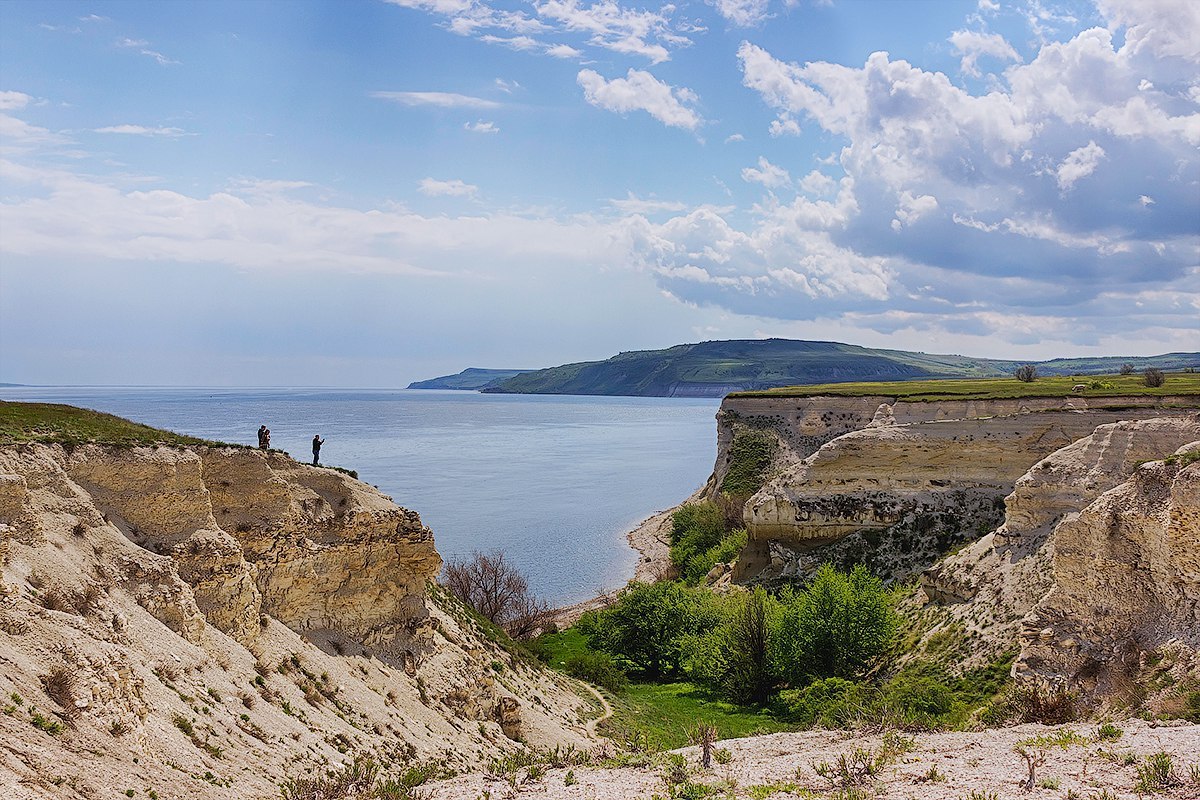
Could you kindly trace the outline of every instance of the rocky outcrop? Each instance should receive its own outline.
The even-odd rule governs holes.
[[[1088,434],[1099,425],[1134,418],[1152,418],[1179,413],[1179,407],[1200,407],[1200,398],[1042,398],[914,402],[884,397],[731,398],[722,406],[717,467],[708,489],[713,495],[730,469],[729,459],[740,425],[772,433],[780,444],[768,481],[741,508],[749,541],[738,563],[736,579],[767,581],[804,575],[823,561],[866,562],[880,575],[891,580],[905,579],[930,567],[941,556],[982,536],[1002,522],[1002,501],[1029,468],[1044,457]]]
[[[1042,459],[1016,481],[1013,491],[1005,499],[1004,524],[955,554],[944,559],[920,575],[923,594],[937,606],[936,622],[924,637],[927,641],[942,631],[956,629],[973,642],[969,652],[962,653],[960,663],[969,667],[985,663],[1017,647],[1024,617],[1055,588],[1058,579],[1055,563],[1058,525],[1072,519],[1108,491],[1128,480],[1142,463],[1157,460],[1200,437],[1200,419],[1193,415],[1105,424],[1084,438]]]
[[[0,448],[0,678],[0,696],[12,699],[13,713],[0,716],[0,787],[22,786],[20,797],[59,797],[52,776],[67,776],[80,796],[102,796],[111,786],[151,786],[162,796],[244,797],[277,795],[281,779],[364,754],[394,766],[434,758],[451,770],[471,769],[487,758],[531,744],[587,745],[586,706],[562,678],[505,650],[463,606],[432,582],[441,565],[431,534],[414,512],[399,507],[378,491],[337,471],[298,464],[281,454],[236,448],[111,447],[22,445]],[[68,727],[61,736],[45,733],[57,723]]]
[[[1183,467],[1177,459],[1144,464],[1125,482],[1108,491],[1077,514],[1067,515],[1054,530],[1053,587],[1023,620],[1020,655],[1014,669],[1017,675],[1083,692],[1086,697],[1124,692],[1149,655],[1168,644],[1194,652],[1200,648],[1200,460]],[[1199,442],[1186,447],[1183,452],[1200,449]]]

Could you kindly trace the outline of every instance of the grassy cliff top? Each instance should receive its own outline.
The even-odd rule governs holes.
[[[0,446],[23,443],[41,443],[71,446],[94,443],[123,447],[162,444],[177,446],[207,445],[236,446],[178,434],[133,422],[117,416],[63,404],[0,401]]]
[[[1200,373],[1167,373],[1164,385],[1160,387],[1145,387],[1142,374],[1128,375],[1045,376],[1028,383],[1011,378],[960,379],[843,383],[782,387],[768,390],[732,393],[730,398],[763,397],[771,398],[827,396],[884,396],[908,401],[971,400],[1071,397],[1100,398],[1141,396],[1200,395]],[[1071,391],[1074,387],[1081,384],[1087,387],[1081,391]]]

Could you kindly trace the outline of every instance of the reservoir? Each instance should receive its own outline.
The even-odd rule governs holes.
[[[203,438],[254,445],[260,423],[271,429],[271,446],[310,462],[312,436],[322,435],[321,463],[357,470],[359,479],[376,486],[402,506],[415,510],[433,531],[442,558],[500,549],[524,572],[534,591],[555,605],[573,602],[621,585],[632,575],[637,556],[627,543],[624,534],[648,515],[682,501],[706,480],[715,462],[717,399],[480,394],[473,392],[424,390],[237,389],[118,387],[0,387],[0,399],[66,403],[111,413],[145,424]]]

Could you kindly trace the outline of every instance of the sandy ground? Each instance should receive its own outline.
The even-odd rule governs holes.
[[[1033,790],[1023,788],[1029,774],[1024,758],[1013,749],[1022,741],[1067,730],[1089,737],[1097,731],[1095,725],[1083,723],[1053,727],[1032,724],[974,732],[918,734],[911,737],[909,750],[859,786],[868,791],[862,797],[880,800],[1052,800],[1134,800],[1145,796],[1190,800],[1200,799],[1200,725],[1151,724],[1137,719],[1116,723],[1123,733],[1116,741],[1034,747],[1044,753],[1044,761],[1037,769]],[[819,776],[815,767],[865,747],[877,754],[884,745],[883,736],[830,731],[813,731],[769,735],[719,742],[715,747],[729,750],[730,763],[702,771],[695,746],[677,752],[685,754],[692,780],[727,787],[718,797],[755,798],[834,798],[846,786]],[[549,769],[545,776],[516,787],[502,777],[474,774],[430,785],[431,797],[443,800],[520,797],[581,800],[629,800],[670,796],[662,767],[602,769],[574,767],[569,786],[566,768]],[[1138,769],[1148,755],[1163,752],[1171,754],[1176,784],[1146,796],[1137,793]]]

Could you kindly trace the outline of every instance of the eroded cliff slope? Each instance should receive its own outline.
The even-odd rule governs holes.
[[[948,552],[978,538],[1003,522],[1003,498],[1013,490],[1016,480],[1041,458],[1091,433],[1098,425],[1131,419],[1150,419],[1200,407],[1200,396],[1018,399],[907,401],[885,396],[785,398],[733,397],[726,400],[719,415],[718,460],[708,491],[717,498],[735,470],[739,439],[768,436],[773,443],[771,464],[763,471],[763,484],[747,498],[734,497],[748,532],[748,544],[738,563],[736,579],[766,581],[803,577],[823,561],[845,564],[862,562],[890,581],[914,577]]]
[[[274,797],[284,778],[367,754],[386,764],[435,763],[445,771],[476,767],[489,756],[533,744],[587,744],[586,720],[593,709],[561,678],[503,649],[468,611],[432,583],[441,565],[429,528],[376,490],[333,470],[300,465],[281,454],[235,448],[24,445],[0,447],[0,659],[5,665],[0,681],[0,795],[7,797],[115,797],[154,791],[161,797]]]

